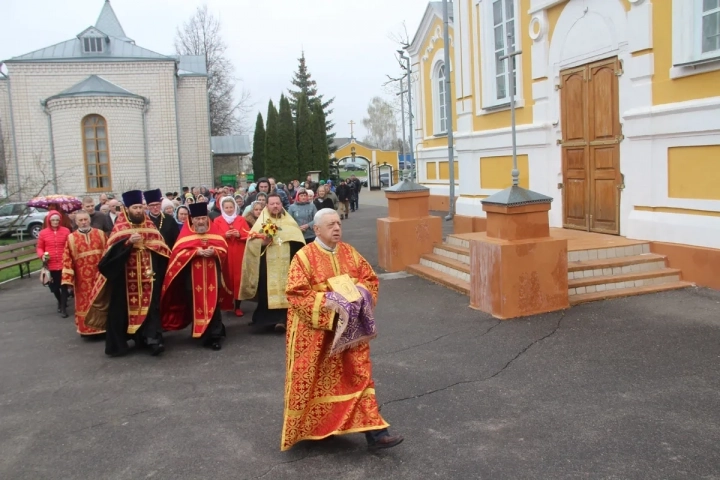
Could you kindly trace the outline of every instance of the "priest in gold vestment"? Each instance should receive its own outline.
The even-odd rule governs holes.
[[[281,450],[287,450],[300,441],[321,439],[334,435],[364,432],[370,449],[394,447],[403,441],[403,437],[389,434],[387,423],[380,414],[376,398],[370,358],[369,342],[376,334],[373,309],[377,300],[379,281],[371,266],[352,246],[342,242],[341,220],[334,209],[322,209],[316,214],[314,227],[316,239],[298,252],[290,266],[286,293],[290,304],[286,337],[286,370],[284,416]]]
[[[294,256],[305,244],[303,233],[293,217],[284,210],[281,199],[277,194],[270,194],[267,205],[253,226],[248,237],[243,258],[239,300],[257,300],[257,306],[253,314],[251,325],[255,327],[268,327],[280,332],[285,331],[288,303],[285,292],[287,281],[287,274],[290,263]]]

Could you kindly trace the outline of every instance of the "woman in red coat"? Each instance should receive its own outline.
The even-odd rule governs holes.
[[[237,206],[235,200],[231,197],[223,197],[220,202],[221,210],[221,216],[216,218],[214,222],[220,232],[226,239],[228,246],[228,257],[223,268],[223,278],[232,283],[226,286],[233,291],[233,297],[224,298],[220,308],[224,311],[235,311],[235,315],[239,317],[244,315],[240,308],[239,294],[242,265],[246,242],[249,234],[250,228],[245,219],[237,213]]]
[[[39,258],[45,262],[51,275],[51,281],[48,286],[57,300],[58,304],[57,309],[63,318],[69,317],[66,311],[67,305],[68,291],[66,285],[61,285],[61,280],[63,264],[62,265],[63,254],[70,232],[68,228],[61,226],[62,216],[58,211],[52,210],[47,215],[45,221],[45,227],[40,232],[36,248],[36,252]]]

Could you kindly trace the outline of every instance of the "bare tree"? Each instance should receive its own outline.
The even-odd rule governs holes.
[[[392,149],[397,147],[398,132],[396,115],[392,105],[387,101],[377,95],[370,102],[367,109],[367,117],[363,118],[363,124],[368,132],[368,134],[363,141],[367,143],[384,150]]]
[[[247,119],[253,108],[250,92],[243,88],[238,99],[234,98],[237,79],[233,77],[234,67],[226,55],[227,46],[222,37],[220,20],[213,15],[206,5],[197,8],[195,13],[190,19],[177,29],[175,43],[175,47],[177,55],[195,55],[204,56],[208,75],[208,88],[211,130],[211,135],[220,136],[232,134],[245,133],[249,131]]]

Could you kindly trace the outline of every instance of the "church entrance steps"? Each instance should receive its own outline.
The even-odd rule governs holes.
[[[646,241],[627,239],[623,237],[572,230],[552,228],[551,237],[568,239],[568,288],[569,304],[574,305],[592,301],[651,293],[689,287],[694,284],[682,280],[682,270],[668,267],[666,256],[650,253],[650,244]],[[474,237],[486,235],[482,232],[467,234],[448,235],[443,244],[435,244],[432,253],[422,255],[419,264],[407,266],[408,272],[457,291],[466,295],[470,295],[470,242]]]
[[[433,248],[433,254],[445,257],[469,265],[470,263],[470,255],[469,244],[467,247],[454,245],[447,243],[435,244]]]
[[[430,281],[439,284],[468,296],[470,295],[470,283],[466,281],[421,263],[408,266],[407,271],[412,274]]]

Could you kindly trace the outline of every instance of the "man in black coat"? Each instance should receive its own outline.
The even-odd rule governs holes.
[[[351,181],[354,186],[354,196],[351,202],[352,211],[359,210],[359,194],[362,187],[362,183],[355,175],[351,175]]]
[[[162,211],[162,201],[163,197],[160,189],[142,192],[148,208],[148,217],[157,228],[165,241],[168,248],[172,250],[179,235],[179,226],[172,216],[165,215]]]
[[[347,219],[350,209],[350,198],[351,192],[346,180],[342,180],[336,188],[336,194],[341,207],[340,212],[341,218]]]

